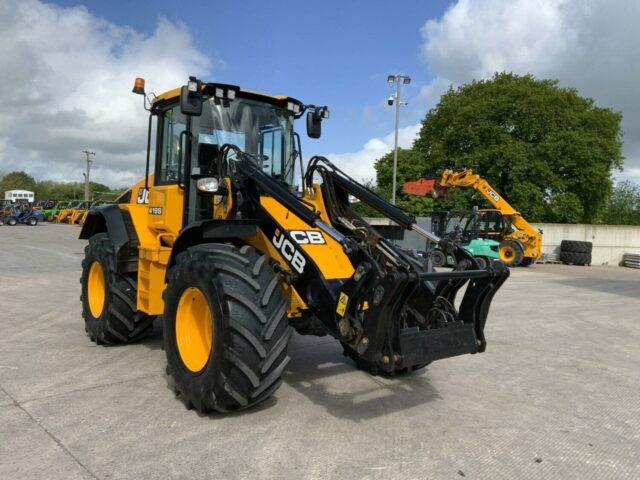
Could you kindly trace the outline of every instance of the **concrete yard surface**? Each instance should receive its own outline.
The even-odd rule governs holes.
[[[250,411],[229,415],[203,415],[187,410],[174,395],[166,376],[161,324],[157,322],[152,336],[139,344],[119,347],[98,347],[87,338],[81,316],[79,275],[85,242],[77,239],[78,226],[42,224],[36,227],[0,226],[0,479],[203,479],[601,479],[640,478],[640,271],[613,267],[578,267],[543,265],[516,269],[494,300],[486,328],[487,353],[439,361],[412,375],[394,378],[376,377],[355,369],[332,338],[294,336],[289,349],[291,359],[282,386],[272,398]]]

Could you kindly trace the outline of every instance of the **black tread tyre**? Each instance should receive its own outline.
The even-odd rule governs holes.
[[[433,266],[436,267],[442,267],[446,266],[447,262],[447,260],[446,256],[444,252],[436,249],[437,250],[433,250],[429,253]]]
[[[107,233],[100,233],[91,237],[88,244],[85,248],[85,257],[82,262],[82,275],[80,280],[82,287],[81,299],[82,305],[82,314],[85,321],[85,329],[90,339],[98,344],[110,345],[131,343],[146,337],[151,331],[153,327],[153,316],[149,316],[136,310],[137,292],[137,273],[127,273],[121,274],[116,271],[116,254]],[[89,305],[88,286],[89,271],[94,262],[99,262],[102,269],[105,286],[104,305],[101,313],[97,318],[93,315]]]
[[[268,258],[249,246],[238,247],[226,244],[205,244],[192,247],[178,255],[175,266],[170,270],[165,297],[164,331],[167,372],[174,379],[174,389],[187,408],[194,408],[203,413],[212,411],[227,412],[249,408],[270,397],[282,383],[281,376],[289,361],[287,346],[293,331],[289,326],[286,315],[288,301],[279,285],[279,277],[271,268]],[[177,344],[176,325],[178,305],[185,289],[196,287],[205,297],[211,312],[213,344],[208,358],[199,372],[194,372],[187,368],[180,355]]]
[[[576,253],[583,253],[588,254],[592,253],[592,249],[593,245],[592,242],[579,241],[569,240],[561,240],[560,250],[562,251]]]
[[[17,225],[17,219],[15,217],[11,217],[7,220],[7,224],[11,226],[13,226]]]
[[[591,253],[584,253],[566,252],[561,250],[560,255],[560,261],[565,264],[584,265],[590,265],[592,260]]]
[[[478,269],[482,270],[486,269],[490,261],[487,257],[481,256],[476,256],[475,259],[478,264]]]
[[[532,265],[535,261],[535,258],[531,257],[524,257],[519,266],[524,267],[528,267]]]
[[[27,220],[27,224],[30,226],[36,226],[38,222],[37,218],[33,217]]]
[[[521,246],[518,242],[511,240],[506,240],[499,243],[499,256],[501,261],[506,265],[510,267],[515,267],[519,265],[522,261],[524,252]]]

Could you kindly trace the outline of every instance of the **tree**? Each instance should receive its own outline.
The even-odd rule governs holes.
[[[4,175],[0,179],[0,194],[7,190],[22,189],[33,191],[37,200],[43,200],[47,199],[56,200],[70,200],[77,199],[79,200],[84,198],[84,184],[80,182],[58,182],[49,180],[37,181],[32,177],[24,172],[12,172]],[[92,195],[92,199],[103,200],[113,200],[124,189],[111,189],[102,183],[90,182],[90,190]]]
[[[439,175],[444,168],[462,169],[471,168],[485,178],[518,210],[530,221],[571,222],[591,222],[598,218],[611,192],[612,186],[612,169],[622,169],[622,134],[620,126],[622,115],[609,109],[596,106],[593,100],[579,96],[575,89],[559,87],[556,80],[539,80],[529,75],[520,76],[509,73],[498,73],[490,80],[473,82],[448,91],[442,96],[438,105],[427,113],[418,137],[413,146],[414,153],[399,159],[399,171],[405,171],[415,178],[428,175]],[[469,208],[481,200],[470,191],[454,191],[452,196],[440,205],[445,208]],[[383,189],[389,188],[388,171],[390,159],[386,155],[376,165],[379,187]],[[397,192],[401,192],[401,181]]]
[[[611,196],[607,203],[601,218],[601,223],[617,225],[640,225],[640,185],[634,183],[630,181],[624,181],[617,184],[614,188]]]
[[[34,178],[28,174],[22,171],[18,171],[5,174],[0,180],[0,193],[3,193],[8,190],[23,190],[34,191],[36,186],[36,182]]]

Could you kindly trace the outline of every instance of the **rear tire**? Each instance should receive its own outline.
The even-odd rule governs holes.
[[[500,242],[499,249],[499,256],[501,261],[506,265],[510,267],[514,267],[519,265],[523,259],[523,250],[519,243],[511,240],[507,240]]]
[[[13,226],[17,225],[17,219],[15,217],[11,217],[7,220],[7,224],[11,226]]]
[[[149,334],[152,329],[153,317],[136,310],[137,294],[137,277],[135,273],[117,273],[116,268],[116,254],[107,233],[100,233],[91,237],[85,251],[85,257],[82,263],[82,272],[81,281],[82,289],[81,298],[85,328],[90,339],[96,343],[110,345],[131,343],[140,340]],[[102,288],[100,284],[100,273],[102,277]],[[93,281],[90,285],[90,276]],[[101,302],[98,297],[102,298]]]
[[[480,256],[476,256],[475,259],[478,264],[478,269],[482,270],[486,269],[490,261],[487,257]]]
[[[447,260],[446,256],[444,252],[440,250],[433,250],[430,252],[430,256],[433,266],[436,267],[442,267],[446,266]]]
[[[287,346],[293,330],[289,327],[286,315],[288,302],[279,285],[279,276],[271,269],[268,257],[258,253],[250,246],[237,247],[223,244],[206,244],[193,247],[178,255],[175,266],[170,270],[165,295],[164,331],[167,372],[175,380],[174,389],[187,408],[194,408],[203,413],[212,411],[225,412],[249,408],[270,397],[281,385],[281,376],[289,361]],[[189,321],[204,326],[193,315],[185,313],[181,304],[185,296],[196,290],[200,291],[206,302],[210,324],[195,330],[189,326]],[[208,345],[209,351],[197,361],[189,361],[203,353],[199,345]]]
[[[528,267],[532,265],[535,261],[535,258],[531,257],[524,257],[520,264],[521,267]]]

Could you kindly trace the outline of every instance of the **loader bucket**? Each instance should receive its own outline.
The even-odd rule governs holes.
[[[385,301],[368,311],[365,332],[369,345],[364,357],[370,362],[377,364],[380,370],[391,373],[400,369],[427,364],[433,361],[465,354],[472,354],[485,351],[486,347],[484,329],[492,300],[495,294],[509,276],[509,269],[499,261],[494,261],[484,269],[479,269],[472,256],[456,245],[454,254],[459,266],[452,271],[424,271],[414,278],[400,273],[389,275],[383,287],[389,289]],[[383,348],[383,343],[390,340],[386,333],[398,329],[393,350],[399,355],[388,363],[379,353]],[[405,320],[410,316],[419,319],[419,324],[408,324]],[[457,310],[457,297],[463,290],[466,286]]]
[[[423,178],[413,181],[407,181],[403,186],[403,192],[407,194],[419,196],[431,196],[434,198],[444,198],[446,194],[446,188],[440,186],[438,179],[432,178]]]

